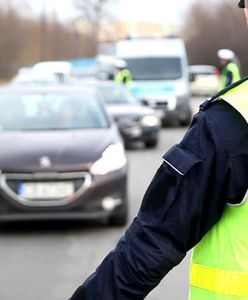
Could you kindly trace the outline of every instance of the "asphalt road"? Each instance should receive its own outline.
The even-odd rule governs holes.
[[[9,226],[0,226],[0,300],[59,300],[68,299],[74,290],[97,266],[108,252],[112,249],[126,228],[111,228],[98,223],[42,223],[20,223]],[[186,128],[166,128],[161,131],[161,138],[159,146],[154,150],[148,150],[137,147],[128,151],[129,165],[129,176],[130,222],[134,217],[140,205],[144,193],[156,170],[161,162],[161,158],[168,148],[179,141],[185,132]],[[147,298],[149,300],[182,300],[187,299],[188,285],[188,274],[189,254],[180,265],[173,270]],[[192,106],[195,111],[199,103],[198,99],[192,99]]]

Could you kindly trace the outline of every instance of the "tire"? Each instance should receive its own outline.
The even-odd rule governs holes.
[[[192,112],[189,110],[185,118],[179,120],[180,124],[180,125],[184,127],[189,126],[192,120]]]
[[[181,120],[180,123],[180,125],[184,127],[189,126],[191,122],[191,118],[189,119]]]
[[[157,139],[153,139],[143,142],[145,143],[145,147],[148,148],[155,148],[156,147],[158,143],[158,139],[156,138]]]
[[[108,225],[111,226],[125,226],[127,224],[128,218],[128,209],[127,205],[124,205],[120,212],[117,213],[117,214],[110,217],[109,217],[108,221]]]

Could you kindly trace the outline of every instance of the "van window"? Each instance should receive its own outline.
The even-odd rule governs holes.
[[[182,77],[182,72],[181,59],[177,57],[144,57],[142,58],[129,58],[125,59],[128,65],[128,69],[132,72],[133,80],[174,80],[178,79]]]

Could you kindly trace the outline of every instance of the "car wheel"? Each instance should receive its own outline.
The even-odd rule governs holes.
[[[158,139],[156,138],[157,139],[153,139],[146,141],[145,142],[145,147],[148,148],[152,148],[156,147],[158,143]]]
[[[121,211],[114,215],[110,217],[109,217],[108,221],[108,225],[111,226],[123,226],[127,224],[128,218],[128,209],[126,204]]]
[[[180,125],[183,126],[189,126],[191,122],[192,118],[191,114],[190,116],[187,117],[187,118],[180,120]]]
[[[192,120],[192,113],[190,109],[186,114],[184,118],[179,119],[179,122],[181,126],[189,126]]]

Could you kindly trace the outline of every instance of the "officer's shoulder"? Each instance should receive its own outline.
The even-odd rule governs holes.
[[[210,98],[203,102],[200,106],[200,111],[204,114],[204,118],[210,121],[211,127],[221,132],[225,135],[229,135],[235,140],[239,139],[247,130],[247,123],[237,110],[235,109],[228,103],[222,99],[222,96],[232,89],[237,87],[247,80],[247,77],[231,85],[227,88],[221,91],[214,95]]]
[[[223,95],[242,84],[244,82],[248,80],[248,77],[245,78],[240,80],[232,84],[225,88],[226,89],[221,90],[215,94],[204,101],[203,102],[200,106],[200,110],[205,110],[210,108],[210,107],[214,109],[215,107],[220,105],[224,107],[225,106],[225,102],[223,101],[218,101],[221,100]],[[232,111],[233,109],[229,107]]]

